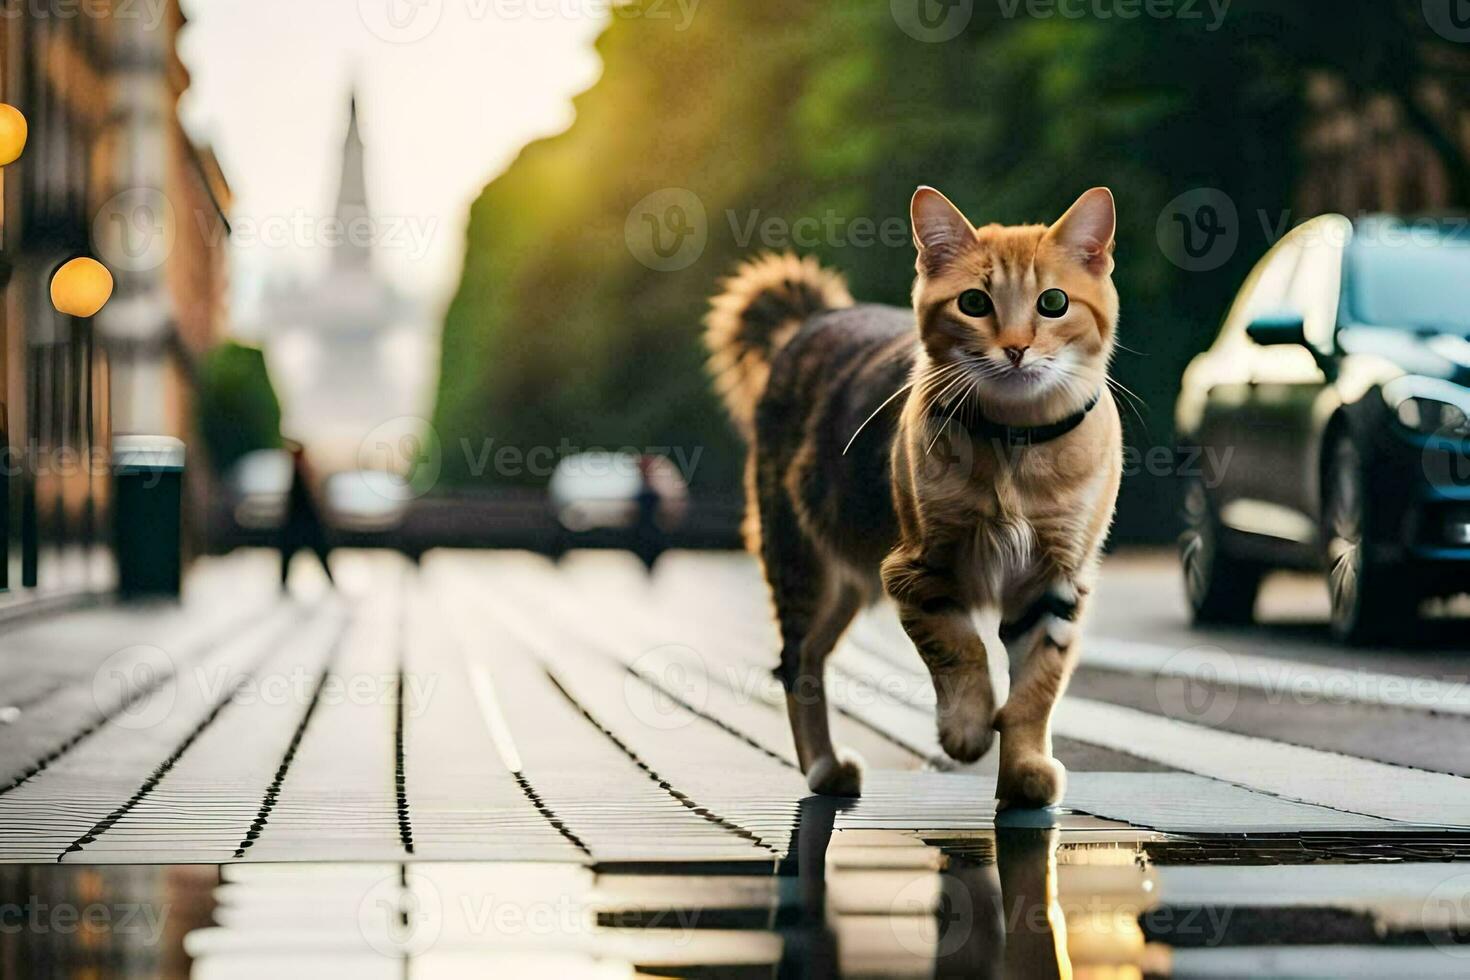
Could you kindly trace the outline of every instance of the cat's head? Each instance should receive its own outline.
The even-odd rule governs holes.
[[[1053,225],[974,227],[952,203],[935,189],[922,186],[913,197],[911,213],[918,258],[913,300],[921,339],[937,377],[959,378],[958,386],[947,386],[950,395],[962,395],[971,381],[979,404],[1013,409],[1042,406],[1073,410],[1091,399],[1106,382],[1118,315],[1118,296],[1111,279],[1116,221],[1113,196],[1105,187],[1089,190]]]

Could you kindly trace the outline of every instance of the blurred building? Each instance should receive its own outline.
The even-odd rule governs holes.
[[[1382,92],[1360,92],[1341,76],[1322,70],[1308,74],[1303,97],[1307,117],[1301,145],[1303,168],[1297,201],[1303,217],[1334,211],[1354,215],[1373,212],[1408,214],[1434,213],[1464,207],[1470,187],[1459,186],[1447,160],[1453,160],[1462,181],[1470,163],[1470,106],[1457,96],[1458,89],[1446,80],[1470,72],[1470,56],[1458,57],[1453,73],[1445,65],[1445,78],[1424,78],[1409,97]]]
[[[393,469],[398,461],[393,453],[361,452],[365,436],[383,424],[422,413],[426,382],[422,375],[431,357],[424,345],[423,311],[414,300],[400,292],[375,269],[374,254],[378,241],[394,227],[391,220],[374,214],[369,201],[365,148],[359,123],[357,98],[349,100],[335,210],[332,217],[320,223],[329,260],[322,274],[310,280],[272,279],[261,297],[254,330],[265,346],[273,380],[282,402],[284,432],[308,445],[321,471],[351,470],[365,465]]]
[[[219,335],[225,311],[228,186],[212,153],[193,144],[180,125],[176,105],[190,81],[174,47],[185,20],[176,0],[154,5],[97,0],[76,6],[2,0],[5,8],[0,23],[0,101],[19,107],[29,121],[30,139],[24,156],[5,170],[3,242],[0,246],[0,278],[5,282],[3,303],[4,367],[0,381],[12,465],[8,469],[9,502],[0,521],[0,571],[6,587],[92,587],[105,581],[108,518],[107,449],[114,434],[172,434],[193,445],[192,376],[194,359]],[[92,254],[110,268],[117,285],[112,301],[92,323],[60,315],[51,306],[48,280],[59,263],[78,254]],[[196,504],[203,496],[195,465],[185,494]]]

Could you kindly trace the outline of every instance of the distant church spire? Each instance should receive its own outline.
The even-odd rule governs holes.
[[[364,160],[364,149],[359,130],[356,93],[351,96],[349,121],[343,148],[341,177],[335,214],[344,233],[343,241],[333,251],[333,263],[338,266],[365,267],[371,263],[370,229],[368,222],[370,212],[366,187]]]

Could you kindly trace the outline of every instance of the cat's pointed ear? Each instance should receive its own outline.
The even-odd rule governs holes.
[[[1095,274],[1104,275],[1111,273],[1116,229],[1116,215],[1113,195],[1108,188],[1098,187],[1085,192],[1073,205],[1047,232],[1047,239],[1073,256]]]
[[[961,212],[941,193],[932,187],[920,186],[911,200],[911,217],[914,241],[922,263],[930,269],[956,254],[963,246],[974,241],[975,230]]]

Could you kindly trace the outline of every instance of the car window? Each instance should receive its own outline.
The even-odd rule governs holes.
[[[1282,240],[1261,259],[1246,281],[1227,315],[1216,346],[1220,347],[1255,346],[1245,334],[1247,326],[1263,314],[1280,311],[1286,303],[1291,280],[1301,254],[1300,245],[1293,234]]]
[[[1303,314],[1305,335],[1313,345],[1324,351],[1331,349],[1342,293],[1343,251],[1352,233],[1351,224],[1346,218],[1330,215],[1305,224],[1300,230],[1300,252],[1283,307]]]
[[[1391,227],[1385,221],[1375,226],[1354,245],[1350,296],[1353,318],[1364,324],[1400,329],[1470,334],[1470,319],[1465,312],[1470,306],[1470,244],[1455,235],[1436,233],[1433,228]]]
[[[1242,385],[1270,373],[1272,357],[1279,349],[1264,348],[1250,340],[1246,333],[1247,326],[1263,314],[1280,311],[1284,306],[1301,251],[1302,240],[1295,231],[1286,236],[1262,257],[1247,277],[1225,317],[1219,333],[1208,354],[1193,361],[1186,370],[1182,395],[1176,406],[1176,424],[1180,431],[1194,431],[1201,423],[1205,409],[1204,394]],[[1308,351],[1297,349],[1310,358]]]

